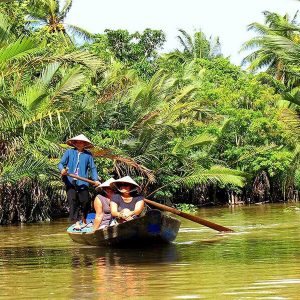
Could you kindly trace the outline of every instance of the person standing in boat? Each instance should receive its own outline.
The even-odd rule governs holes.
[[[94,204],[95,213],[96,213],[94,221],[92,230],[94,231],[98,229],[102,229],[110,225],[112,218],[110,206],[110,202],[112,198],[115,193],[114,189],[111,184],[115,181],[113,178],[111,178],[99,185],[96,190],[100,190],[99,194],[95,197]]]
[[[112,216],[117,218],[118,222],[122,222],[131,220],[139,216],[142,212],[144,208],[144,197],[138,194],[137,191],[140,187],[130,176],[126,176],[116,180],[112,184],[119,192],[119,194],[115,194],[112,198],[110,206],[111,206],[111,212]]]
[[[98,175],[92,154],[87,149],[93,148],[93,145],[89,139],[82,134],[70,139],[65,142],[70,146],[75,147],[67,150],[62,157],[59,163],[58,167],[60,171],[66,187],[67,197],[69,205],[69,220],[76,222],[74,229],[81,229],[79,221],[79,211],[81,206],[83,215],[82,220],[83,226],[85,224],[90,205],[88,187],[88,182],[77,180],[67,175],[67,173],[74,174],[88,179],[88,171],[90,171],[92,179],[95,181],[95,186],[101,185],[98,179]]]

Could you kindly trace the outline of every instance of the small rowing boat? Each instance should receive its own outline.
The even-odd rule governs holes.
[[[181,222],[177,219],[159,210],[154,209],[146,212],[144,216],[116,225],[107,227],[103,229],[99,229],[93,232],[85,232],[84,230],[78,231],[74,231],[73,225],[66,230],[73,241],[81,244],[97,246],[120,245],[130,246],[147,244],[168,243],[172,241],[176,238]]]

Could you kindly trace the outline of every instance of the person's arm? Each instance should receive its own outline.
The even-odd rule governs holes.
[[[144,208],[144,201],[145,200],[141,199],[135,205],[134,211],[131,211],[127,209],[123,211],[121,211],[121,213],[124,219],[128,220],[127,221],[132,219],[132,216],[136,216],[140,215]]]
[[[97,186],[101,184],[99,180],[99,179],[96,166],[94,162],[93,156],[91,155],[90,154],[89,163],[89,167],[91,172],[91,176],[92,178],[95,182],[95,186]]]
[[[139,215],[140,215],[144,208],[144,200],[141,200],[137,202],[135,206],[135,208],[133,214],[134,215],[138,216]]]
[[[122,213],[118,212],[118,204],[116,202],[112,201],[110,202],[111,214],[114,217],[120,218],[121,214]]]
[[[61,173],[61,175],[65,175],[67,174],[67,170],[66,166],[67,166],[69,159],[69,150],[67,150],[63,155],[58,165],[58,167]]]
[[[93,230],[97,230],[99,228],[103,218],[103,207],[101,201],[98,197],[95,197],[94,203],[94,207],[96,214],[93,226]]]

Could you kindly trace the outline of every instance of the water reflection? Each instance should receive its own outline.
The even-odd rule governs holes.
[[[136,265],[146,265],[154,263],[171,263],[176,261],[180,258],[175,244],[169,244],[171,245],[156,246],[153,248],[142,248],[138,249],[122,248],[102,248],[85,246],[81,246],[77,249],[51,249],[35,247],[12,247],[0,248],[0,265],[4,267],[15,266],[35,266],[43,268],[52,267],[66,267],[63,265],[68,264],[73,268],[89,267],[95,265],[104,265],[108,268],[112,266],[120,266],[133,264]]]
[[[18,296],[24,298],[28,287],[35,287],[42,284],[44,293],[47,293],[48,289],[55,281],[60,281],[66,283],[65,288],[68,287],[71,299],[86,298],[89,294],[92,298],[101,295],[112,296],[116,294],[131,298],[140,296],[146,293],[152,275],[149,269],[149,265],[166,265],[177,262],[180,258],[176,245],[172,245],[158,246],[153,249],[132,249],[100,248],[85,246],[79,246],[79,248],[59,249],[51,249],[35,247],[12,247],[0,248],[0,276],[6,285],[1,294],[9,297],[11,291],[9,286],[15,286],[15,282],[21,278],[24,286],[23,290],[18,289],[20,293]],[[28,272],[32,273],[30,277],[22,277]],[[42,273],[35,273],[40,269]],[[49,272],[45,272],[48,268]]]
[[[179,254],[177,248],[175,244],[165,245],[155,245],[150,248],[115,248],[80,247],[78,250],[78,255],[90,257],[95,261],[101,261],[105,260],[108,266],[130,264],[141,265],[145,264],[160,263],[170,263],[179,260]]]
[[[298,299],[300,286],[300,223],[299,214],[292,212],[283,213],[284,206],[237,207],[234,211],[229,209],[216,209],[199,211],[199,215],[212,221],[236,229],[236,234],[222,235],[208,228],[183,220],[180,232],[174,244],[149,249],[101,248],[79,245],[71,241],[65,231],[68,225],[65,220],[46,224],[36,224],[21,226],[5,226],[0,228],[0,299],[124,299],[186,299],[190,298],[223,299]]]
[[[138,297],[146,294],[151,275],[148,266],[152,264],[166,264],[173,263],[179,260],[179,256],[177,250],[176,245],[166,245],[164,246],[158,246],[153,249],[142,248],[140,249],[131,249],[121,248],[122,249],[111,248],[80,247],[76,252],[72,253],[72,264],[73,272],[72,276],[74,281],[79,287],[76,291],[76,297],[84,297],[86,294],[84,281],[78,283],[78,278],[92,278],[92,282],[94,293],[99,296],[105,295],[105,297],[119,295],[121,297]]]

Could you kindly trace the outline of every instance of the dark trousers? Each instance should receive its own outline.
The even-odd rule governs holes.
[[[79,211],[80,213],[80,208],[82,209],[83,217],[86,218],[89,211],[89,203],[90,205],[89,197],[89,193],[87,188],[81,189],[77,189],[74,187],[67,186],[66,189],[67,194],[67,198],[69,205],[69,220],[77,222],[80,218]]]

